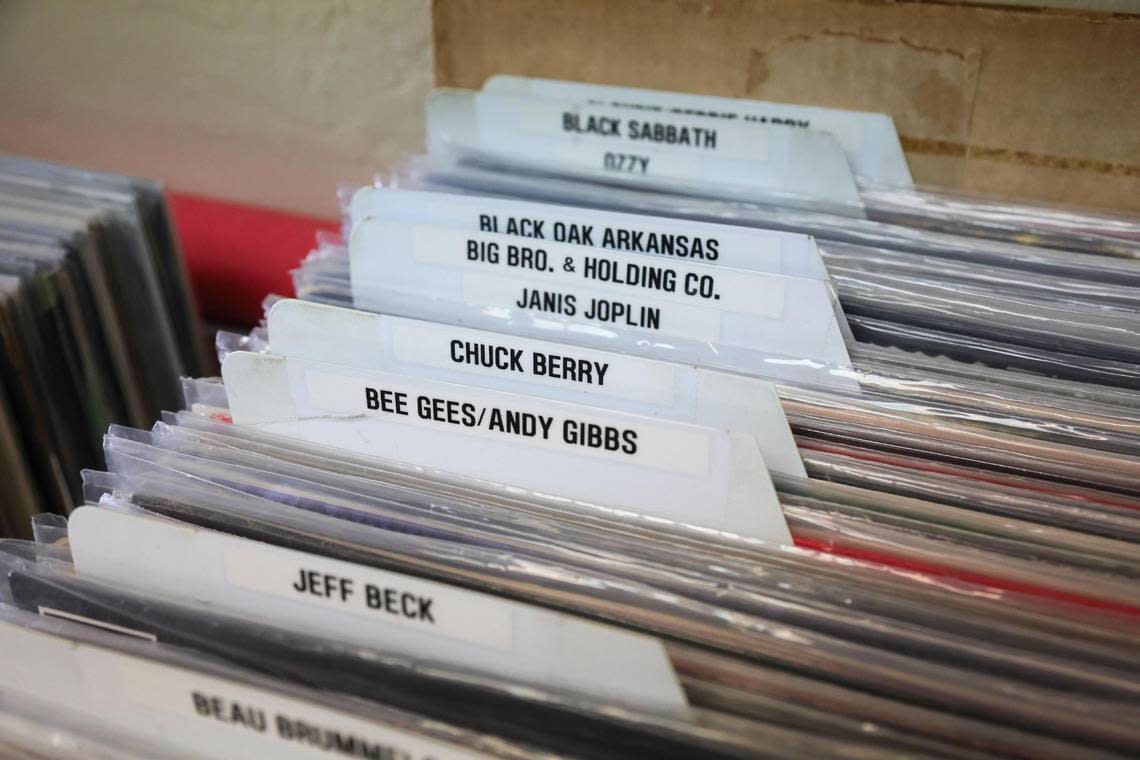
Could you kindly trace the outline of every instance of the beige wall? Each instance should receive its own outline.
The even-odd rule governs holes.
[[[24,153],[96,168],[157,177],[175,189],[330,217],[337,213],[335,191],[338,181],[363,182],[406,152],[423,150],[423,102],[431,84],[430,25],[427,0],[251,0],[0,0],[0,151]]]

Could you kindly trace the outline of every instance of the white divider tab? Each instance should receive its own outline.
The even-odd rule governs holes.
[[[435,90],[427,101],[428,153],[497,161],[505,165],[590,177],[616,183],[710,195],[826,207],[833,212],[862,215],[862,204],[845,153],[835,138],[823,132],[774,129],[766,125],[727,121],[702,115],[648,113],[578,100],[552,100],[489,92]]]
[[[759,355],[784,357],[830,367],[850,368],[850,359],[826,282],[713,266],[684,261],[650,259],[644,255],[558,243],[522,241],[513,237],[373,218],[362,221],[351,235],[349,250],[354,303],[361,308],[417,317],[433,310],[432,302],[465,306],[471,314],[469,325],[488,329],[513,314],[528,315],[551,325],[575,325],[565,332],[601,335],[627,335],[632,339],[670,345],[696,344],[698,350],[730,348]]]
[[[274,305],[267,316],[270,351],[286,357],[465,384],[745,433],[754,436],[770,471],[805,478],[803,465],[774,386],[763,379],[551,342],[348,309],[297,300],[282,300]]]
[[[807,235],[661,217],[585,209],[536,202],[435,192],[365,187],[355,193],[349,210],[353,228],[367,217],[415,222],[479,233],[485,232],[530,239],[541,245],[550,242],[652,255],[663,260],[691,261],[759,272],[825,280],[829,279],[815,240]]]
[[[350,749],[353,756],[404,758],[408,760],[472,760],[491,756],[267,688],[43,631],[2,619],[0,623],[0,683],[7,698],[21,699],[51,707],[57,713],[101,731],[126,735],[161,748],[191,748],[196,756],[255,760],[259,758],[329,758],[331,747]]]
[[[449,585],[284,548],[168,520],[86,506],[73,513],[68,527],[77,574],[189,604],[208,599],[211,608],[263,623],[288,627],[305,633],[443,663],[469,671],[515,679],[551,690],[676,716],[687,712],[687,703],[660,640],[537,607]]]
[[[751,435],[386,372],[378,372],[264,354],[236,352],[226,357],[222,369],[234,422],[302,440],[393,461],[427,467],[461,476],[740,534],[780,544],[790,544],[790,536],[765,463]]]
[[[486,80],[484,92],[564,100],[580,100],[627,109],[635,113],[655,113],[674,118],[681,115],[700,114],[732,123],[745,122],[785,128],[822,131],[833,135],[842,146],[856,175],[871,182],[897,186],[910,186],[912,180],[893,120],[886,114],[644,89],[502,75],[498,75]]]

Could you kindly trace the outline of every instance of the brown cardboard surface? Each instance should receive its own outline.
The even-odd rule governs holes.
[[[885,112],[894,117],[916,182],[1002,196],[1140,212],[1140,17],[1133,15],[957,3],[835,0],[651,0],[548,2],[541,0],[432,0],[436,86],[479,88],[489,75],[506,73]]]

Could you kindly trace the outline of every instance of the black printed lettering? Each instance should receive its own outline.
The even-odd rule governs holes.
[[[381,587],[371,584],[365,584],[365,601],[368,608],[384,612],[391,615],[431,624],[436,623],[431,609],[434,601],[432,598],[390,587]]]
[[[220,722],[243,727],[261,733],[265,733],[268,723],[267,716],[264,710],[257,707],[226,699],[220,696],[208,695],[197,692],[192,692],[191,696],[194,706],[195,712],[204,717],[212,718]]]
[[[627,125],[627,135],[630,140],[637,141],[647,141],[676,146],[686,146],[707,149],[715,149],[717,141],[717,130],[701,127],[694,127],[657,122],[652,122],[636,120],[628,120]]]
[[[482,241],[474,239],[468,239],[466,242],[466,257],[468,261],[474,261],[495,264],[499,263],[499,247],[498,243],[491,241]]]
[[[570,112],[564,112],[562,120],[563,131],[584,134],[590,134],[607,137],[620,137],[619,120],[615,118]]]
[[[566,294],[548,291],[524,288],[521,295],[514,304],[519,308],[561,314],[568,316],[574,316],[576,312],[576,297],[572,294]]]
[[[649,157],[631,154],[606,152],[603,157],[603,168],[608,171],[623,173],[648,174]]]
[[[571,445],[622,453],[630,455],[637,454],[637,434],[635,430],[614,428],[613,426],[568,419],[563,422],[562,429],[563,442]]]
[[[508,217],[507,224],[506,234],[523,237],[542,239],[545,237],[543,228],[546,221],[536,219]]]
[[[472,403],[438,398],[420,395],[416,400],[417,416],[423,420],[467,427],[475,427],[477,423],[476,406]]]
[[[609,367],[608,363],[594,361],[572,357],[537,352],[532,355],[532,373],[536,376],[542,376],[574,382],[604,386],[605,375]]]
[[[593,246],[593,226],[571,223],[555,222],[553,227],[554,239],[558,242],[588,246]]]
[[[274,717],[277,736],[283,740],[308,745],[318,750],[366,760],[399,760],[403,758],[411,757],[410,753],[395,746],[373,742],[359,736],[320,726],[298,718],[280,714]]]
[[[521,373],[525,372],[522,362],[523,350],[505,346],[464,341],[456,339],[451,341],[449,345],[451,360],[456,363]]]
[[[339,597],[341,601],[345,601],[353,594],[353,582],[351,578],[343,577],[300,568],[297,580],[292,583],[292,588],[299,593],[303,593],[328,598]]]
[[[659,307],[636,306],[630,303],[596,298],[591,300],[583,312],[583,317],[593,321],[621,324],[632,327],[655,330],[660,330],[661,312]]]
[[[396,392],[386,389],[377,389],[365,386],[366,409],[404,416],[408,416],[407,403],[407,394],[402,392]]]
[[[719,241],[715,238],[704,238],[672,233],[633,230],[607,227],[602,232],[600,247],[615,250],[628,251],[713,261],[717,260],[719,253]]]
[[[603,258],[583,256],[582,274],[584,278],[645,289],[672,293],[676,291],[677,279],[677,272],[669,268],[629,261],[623,263]]]

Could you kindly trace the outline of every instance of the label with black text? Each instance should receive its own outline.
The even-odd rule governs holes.
[[[459,229],[472,233],[490,233],[525,239],[535,244],[556,243],[642,254],[667,262],[675,260],[724,266],[758,272],[827,280],[827,273],[814,240],[809,235],[663,217],[576,208],[539,202],[391,188],[365,187],[355,192],[349,209],[353,227],[368,217],[415,222]]]
[[[627,115],[637,115],[642,121],[669,120],[697,117],[713,119],[725,124],[747,123],[799,130],[818,130],[834,135],[844,149],[857,175],[873,182],[894,186],[907,186],[913,182],[892,118],[886,114],[761,101],[752,99],[722,97],[506,75],[498,75],[488,79],[484,87],[485,92],[564,100],[580,100],[600,106],[607,106]]]
[[[757,437],[750,431],[699,424],[413,376],[250,352],[233,352],[224,358],[222,369],[234,422],[314,444],[343,449],[384,461],[430,469],[472,486],[525,491],[733,532],[783,544],[791,541]],[[779,433],[773,452],[795,451],[775,393],[769,392],[764,409],[772,409]],[[727,420],[728,410],[717,408],[713,420]],[[743,404],[743,388],[730,403]]]
[[[586,348],[581,346],[385,315],[297,300],[282,300],[273,305],[266,318],[270,351],[291,358],[466,385],[557,400],[753,434],[771,471],[802,477],[804,470],[774,386],[763,379]]]
[[[294,695],[174,664],[149,659],[141,655],[0,621],[0,643],[6,656],[0,659],[0,679],[7,691],[51,707],[61,715],[97,715],[101,727],[111,735],[124,735],[148,747],[185,746],[204,756],[236,758],[360,758],[372,760],[473,760],[487,755],[400,727],[389,725]]]
[[[616,413],[608,416],[598,410],[510,394],[498,394],[469,387],[422,381],[391,375],[377,375],[367,380],[315,369],[305,372],[306,405],[330,414],[379,416],[398,423],[496,439],[578,455],[592,456],[694,476],[702,475],[708,470],[709,442],[699,429]]]
[[[511,170],[520,169],[661,190],[754,201],[803,204],[858,216],[863,214],[858,188],[842,146],[831,134],[810,130],[777,130],[763,124],[731,123],[697,114],[642,113],[578,100],[559,101],[488,92],[435,90],[427,101],[428,154],[450,160],[456,157]]]
[[[476,594],[441,584],[321,557],[285,551],[264,545],[243,543],[226,546],[223,557],[226,580],[237,586],[318,606],[340,610],[375,621],[502,650],[509,650],[512,645],[512,619],[510,609],[492,597]]]
[[[475,233],[413,222],[372,218],[356,226],[349,243],[353,297],[357,308],[442,321],[461,318],[454,307],[434,317],[447,304],[463,304],[462,324],[492,330],[494,323],[510,319],[512,331],[531,327],[551,332],[560,324],[589,326],[591,330],[562,329],[568,341],[580,335],[588,341],[611,335],[624,342],[652,340],[673,354],[668,358],[702,363],[674,351],[744,362],[768,362],[771,373],[774,359],[815,362],[829,368],[850,368],[845,339],[827,282],[562,243],[541,243],[494,233]],[[727,369],[747,369],[735,363]]]
[[[548,688],[669,713],[684,712],[686,703],[665,652],[656,639],[524,603],[423,578],[256,541],[137,513],[123,513],[100,507],[81,507],[71,515],[71,539],[77,575],[183,603],[206,603],[215,611],[351,645],[452,666],[466,671],[503,677]],[[626,679],[612,680],[613,669],[621,661],[629,662]]]

